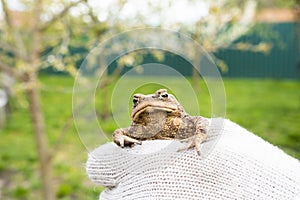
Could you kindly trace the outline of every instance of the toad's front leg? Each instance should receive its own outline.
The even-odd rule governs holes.
[[[122,128],[115,130],[113,134],[113,141],[118,145],[122,147],[126,146],[124,145],[141,144],[141,141],[139,141],[135,139],[128,136],[127,135],[127,134],[129,130],[128,128]]]
[[[202,144],[203,143],[207,140],[208,136],[208,122],[205,118],[198,116],[190,118],[193,123],[194,129],[195,127],[193,135],[185,139],[181,140],[181,142],[186,142],[189,144],[185,145],[187,146],[178,150],[179,151],[186,150],[191,148],[195,148],[199,156]],[[188,130],[186,131],[190,132],[190,130]],[[185,127],[189,127],[188,125]]]

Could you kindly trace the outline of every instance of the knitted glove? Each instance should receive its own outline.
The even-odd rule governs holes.
[[[200,157],[193,148],[186,151],[178,152],[177,150],[185,146],[186,144],[171,140],[161,140],[143,141],[142,145],[137,145],[132,148],[121,148],[113,143],[108,143],[90,152],[86,167],[87,173],[90,179],[97,184],[107,187],[100,195],[101,200],[110,199],[126,199],[130,200],[137,199],[233,199],[241,199],[300,200],[300,165],[299,161],[289,156],[279,149],[236,124],[228,120],[224,120],[223,126],[211,126],[209,135],[219,135],[218,139],[211,139],[203,144]]]

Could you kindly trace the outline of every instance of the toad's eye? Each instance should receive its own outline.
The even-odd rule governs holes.
[[[138,102],[138,99],[135,99],[134,97],[133,102],[135,104],[139,103]]]
[[[166,93],[161,94],[161,97],[166,98],[168,97],[168,93],[164,92]]]

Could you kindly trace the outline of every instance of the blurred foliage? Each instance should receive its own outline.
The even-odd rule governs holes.
[[[258,8],[260,9],[273,7],[274,9],[274,7],[281,8],[289,8],[293,9],[295,5],[296,1],[297,0],[261,0],[256,2],[258,2]]]

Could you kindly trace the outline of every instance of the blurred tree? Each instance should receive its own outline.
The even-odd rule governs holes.
[[[103,32],[107,32],[109,23],[110,30],[112,26],[115,29],[109,33],[117,33],[121,30],[132,28],[139,28],[151,26],[168,29],[177,30],[188,35],[202,46],[208,52],[212,54],[222,48],[234,48],[236,49],[263,52],[270,51],[271,45],[267,44],[260,44],[256,45],[239,43],[234,45],[234,41],[247,32],[253,26],[256,6],[256,1],[252,0],[245,1],[237,0],[231,1],[227,0],[223,1],[210,1],[206,0],[200,1],[188,1],[184,0],[176,1],[167,0],[163,1],[155,1],[120,0],[114,1],[108,6],[97,7],[97,3],[93,1],[90,2],[89,11],[86,17],[90,19],[88,23],[90,27],[88,35],[94,45],[98,45],[103,39]],[[142,57],[145,51],[131,52],[127,55],[120,58],[118,62],[118,67],[109,75],[106,69],[107,64],[102,54],[98,56],[99,73],[102,79],[99,83],[98,88],[103,98],[100,117],[104,119],[111,115],[111,112],[109,104],[110,100],[108,92],[108,87],[120,74],[125,66],[136,66],[143,63]],[[201,57],[197,49],[192,49],[186,54],[193,54],[197,67],[201,64]],[[198,90],[199,76],[199,72],[193,67],[193,86]],[[220,59],[213,57],[216,63],[222,71],[227,71],[227,65]],[[123,48],[125,47],[110,47],[110,52],[113,49]],[[186,12],[177,16],[176,12]]]
[[[295,4],[297,0],[260,0],[262,1],[258,1],[258,9],[261,9],[259,10],[266,8],[290,8],[290,9],[294,8]]]
[[[254,46],[250,44],[234,44],[234,41],[247,32],[253,26],[257,2],[254,0],[241,1],[241,0],[210,1],[206,0],[200,1],[195,0],[191,1],[182,0],[178,1],[164,0],[166,1],[146,1],[143,3],[147,5],[147,10],[145,10],[142,3],[132,0],[125,3],[123,11],[121,13],[123,22],[134,22],[134,26],[138,27],[153,26],[174,30],[177,30],[188,35],[197,42],[208,52],[213,56],[213,53],[220,49],[229,48],[234,48],[243,50],[264,51],[268,51],[271,47],[267,44],[261,44]],[[201,64],[201,57],[198,51],[197,50],[192,50],[186,53],[194,55],[194,61],[198,62],[197,67]],[[214,57],[216,64],[220,67],[221,71],[227,71],[227,65],[221,59]],[[199,75],[197,70],[193,67],[193,86],[197,89]],[[140,9],[132,11],[130,15],[126,15],[137,3],[141,4]]]
[[[107,16],[105,19],[101,18],[101,13],[106,12],[108,16],[118,16],[120,11],[124,5],[125,1],[119,0],[114,3],[113,7],[108,8],[104,11],[95,9],[88,3],[88,15],[91,20],[89,21],[90,42],[93,43],[93,46],[96,47],[104,40],[107,33],[110,34],[114,33],[119,32],[124,29],[122,24],[120,24],[118,20],[113,20]],[[97,116],[102,119],[106,119],[111,116],[110,103],[109,85],[115,80],[117,75],[121,73],[123,66],[116,69],[114,73],[116,75],[109,76],[108,71],[106,68],[109,63],[107,63],[104,54],[99,54],[97,59],[98,67],[98,72],[101,76],[101,80],[99,82],[97,89],[101,94],[102,100],[102,104],[101,109]],[[114,10],[114,13],[111,11]]]
[[[75,73],[74,61],[64,55],[68,55],[68,45],[71,33],[69,19],[69,11],[75,7],[79,9],[81,4],[85,2],[84,0],[72,1],[67,1],[59,0],[55,1],[45,0],[19,1],[20,11],[11,9],[9,2],[5,0],[1,0],[2,14],[2,18],[0,26],[0,32],[1,36],[0,41],[0,59],[0,70],[8,74],[18,80],[20,84],[24,89],[27,97],[37,148],[40,166],[40,171],[43,199],[48,200],[54,199],[53,185],[51,171],[52,166],[51,161],[52,156],[49,147],[45,130],[45,123],[40,100],[38,75],[41,68],[46,67],[49,63],[59,70],[65,70],[71,73]]]
[[[235,44],[233,42],[240,37],[250,30],[253,24],[253,20],[255,15],[256,5],[256,1],[250,0],[245,1],[237,0],[232,1],[213,1],[207,2],[208,10],[208,15],[204,16],[189,26],[183,28],[187,31],[191,33],[191,37],[196,41],[200,43],[205,50],[209,52],[213,56],[214,60],[221,71],[225,72],[228,70],[226,63],[214,56],[213,52],[214,53],[220,49],[231,48],[237,48],[243,50],[249,50],[252,48],[254,49],[253,45],[249,45]],[[194,88],[198,90],[199,76],[198,72],[193,67],[193,74],[192,79]],[[201,61],[201,57],[199,56],[195,63],[197,67],[200,66]]]
[[[137,24],[131,24],[132,20],[127,21],[122,18],[124,9],[129,1],[121,0],[117,0],[108,2],[106,6],[101,5],[97,7],[97,3],[92,1],[87,4],[87,12],[81,17],[88,19],[88,23],[80,27],[78,36],[83,34],[87,36],[88,40],[84,43],[80,43],[80,45],[87,46],[91,52],[96,49],[93,56],[87,58],[85,64],[90,66],[86,68],[93,67],[94,71],[93,76],[98,78],[97,92],[101,95],[101,106],[97,106],[97,116],[102,120],[106,120],[112,116],[110,102],[111,102],[109,90],[109,86],[111,86],[115,80],[119,78],[120,74],[124,72],[124,68],[129,67],[137,66],[143,63],[143,59],[145,55],[150,54],[154,55],[156,58],[161,56],[160,52],[155,50],[150,51],[142,50],[131,52],[127,52],[128,54],[124,55],[116,60],[116,67],[108,69],[108,65],[112,63],[107,63],[108,57],[121,50],[125,50],[127,48],[119,44],[115,43],[103,52],[99,53],[102,49],[97,49],[102,42],[108,40],[110,37],[128,29],[137,27]],[[85,87],[87,87],[90,83],[85,79]],[[143,19],[137,15],[138,21],[143,22]],[[79,74],[82,78],[86,78],[84,74]],[[84,100],[82,104],[89,104]],[[96,66],[92,67],[93,66],[96,62]],[[81,105],[80,107],[85,105]]]

